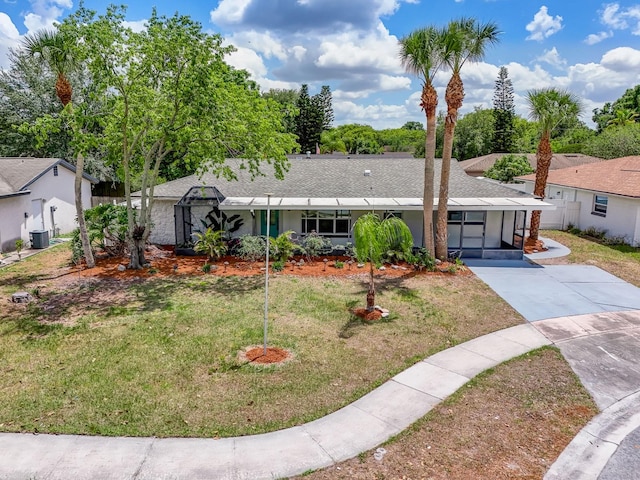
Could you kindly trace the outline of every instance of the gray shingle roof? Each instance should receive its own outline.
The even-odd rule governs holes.
[[[272,166],[266,164],[262,170],[267,176],[257,177],[252,181],[247,171],[238,168],[239,160],[228,161],[238,175],[238,181],[228,181],[211,174],[204,174],[200,179],[196,174],[159,185],[155,187],[155,198],[179,199],[194,185],[213,185],[226,197],[244,197],[263,196],[267,192],[276,197],[348,198],[377,197],[387,198],[398,197],[410,197],[423,198],[424,160],[410,157],[402,158],[382,156],[357,156],[350,158],[317,156],[307,159],[303,157],[291,160],[290,168],[282,181],[275,179]],[[531,196],[497,184],[484,181],[467,175],[456,162],[452,162],[449,194],[450,198],[531,198]],[[435,170],[435,191],[437,196],[440,174],[440,161],[436,159]],[[365,170],[370,170],[371,176],[364,176]]]
[[[0,196],[6,196],[15,194],[28,189],[29,185],[55,166],[60,165],[75,173],[75,167],[64,160],[57,158],[10,157],[0,157]],[[85,173],[84,177],[96,184],[97,180]]]

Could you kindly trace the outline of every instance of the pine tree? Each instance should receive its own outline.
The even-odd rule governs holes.
[[[512,152],[513,148],[515,131],[514,126],[515,111],[514,104],[514,91],[511,80],[508,77],[508,71],[506,67],[501,67],[498,77],[495,83],[495,88],[493,100],[494,129],[493,144],[493,152]]]
[[[323,86],[320,93],[310,97],[307,84],[302,84],[296,105],[299,111],[296,120],[296,127],[295,132],[298,137],[298,142],[302,152],[316,152],[316,148],[320,145],[322,131],[329,129],[333,120],[333,111],[331,103],[332,99],[330,90],[328,86]]]

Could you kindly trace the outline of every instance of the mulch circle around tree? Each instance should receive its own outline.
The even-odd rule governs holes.
[[[286,349],[275,347],[267,347],[265,356],[264,351],[264,346],[250,346],[239,352],[239,357],[242,362],[244,362],[256,365],[270,365],[281,364],[290,360],[293,358],[292,352]]]
[[[357,308],[350,311],[353,313],[353,314],[364,321],[369,322],[373,322],[382,319],[382,312],[376,309],[369,311],[365,308]]]

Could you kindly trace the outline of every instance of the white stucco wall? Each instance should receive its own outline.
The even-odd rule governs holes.
[[[22,238],[26,243],[29,239],[27,225],[28,219],[24,218],[24,213],[29,211],[31,207],[29,195],[20,195],[22,196],[10,197],[0,199],[0,251],[11,251],[15,249],[15,241]]]
[[[593,192],[582,191],[578,190],[575,195],[581,206],[577,227],[584,230],[590,227],[607,230],[607,236],[622,236],[626,237],[628,242],[634,245],[640,244],[640,238],[638,235],[638,219],[640,215],[640,199],[633,199],[611,195],[607,195],[608,201],[606,216],[592,215],[594,194]]]
[[[48,171],[28,187],[30,194],[0,199],[0,245],[3,251],[15,250],[15,242],[18,238],[22,238],[28,246],[30,232],[36,230],[47,230],[51,239],[58,234],[70,233],[73,229],[77,227],[74,188],[75,174],[61,165],[58,168],[58,176],[54,175],[53,169]],[[87,180],[83,180],[83,205],[85,209],[91,207],[91,183]]]

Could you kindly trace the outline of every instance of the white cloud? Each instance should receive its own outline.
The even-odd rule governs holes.
[[[283,44],[280,39],[268,32],[261,33],[254,30],[240,32],[227,39],[234,45],[250,48],[256,52],[263,55],[268,59],[274,57],[283,60],[287,59],[289,55],[289,51]]]
[[[363,34],[352,31],[333,36],[323,41],[320,45],[320,54],[314,64],[321,68],[343,68],[351,70],[366,68],[374,68],[382,71],[399,73],[403,71],[398,56],[398,39],[389,33],[380,22],[377,30],[367,34]]]
[[[609,32],[602,31],[596,34],[592,34],[588,35],[585,39],[584,42],[589,45],[593,45],[599,43],[604,40],[613,36],[613,33],[609,31]]]
[[[541,6],[539,11],[534,15],[534,19],[526,26],[526,30],[531,34],[525,39],[530,40],[542,41],[544,39],[549,37],[562,29],[562,22],[563,18],[560,16],[551,17],[548,13],[548,8],[545,6]]]
[[[24,24],[27,28],[29,32],[45,29],[52,29],[59,20],[63,13],[63,9],[69,9],[73,7],[73,2],[70,0],[31,0],[31,5],[32,11],[24,15]]]
[[[267,69],[262,58],[255,51],[248,48],[240,47],[236,47],[236,51],[233,52],[226,56],[226,61],[232,66],[238,69],[245,69],[250,73],[254,80],[263,79],[267,73]]]
[[[535,59],[537,60],[546,63],[555,67],[560,68],[566,66],[567,62],[566,60],[562,58],[556,48],[555,46],[550,50],[545,50],[543,54]]]
[[[635,5],[625,8],[621,8],[618,2],[605,5],[604,9],[600,11],[600,20],[602,24],[616,30],[623,30],[631,28],[634,35],[640,35],[640,5]]]
[[[213,23],[232,24],[240,22],[248,5],[250,4],[252,0],[221,0],[216,9],[210,12],[210,18]]]
[[[601,63],[602,66],[616,72],[635,72],[637,76],[637,72],[640,67],[640,50],[629,47],[619,47],[609,51],[602,56]]]

